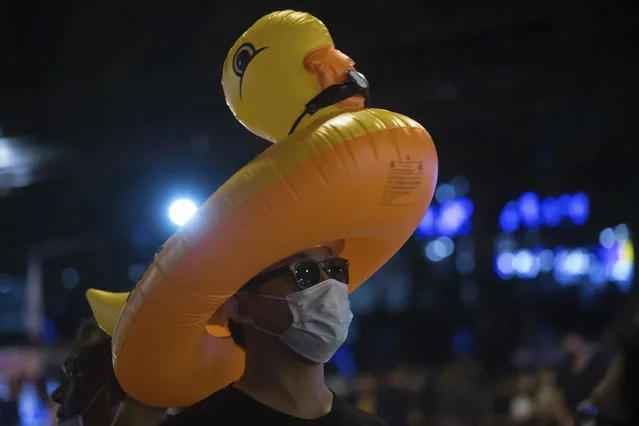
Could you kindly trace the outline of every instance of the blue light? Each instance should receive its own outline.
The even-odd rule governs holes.
[[[561,267],[567,274],[574,275],[582,275],[588,272],[589,266],[589,259],[588,255],[584,252],[577,250],[570,252],[563,259],[563,263]]]
[[[568,216],[575,225],[583,225],[586,221],[588,217],[589,213],[589,200],[587,196],[583,193],[577,193],[571,197],[571,199],[568,205]]]
[[[438,186],[435,192],[435,199],[440,203],[450,200],[455,199],[457,195],[455,189],[452,185],[448,184],[443,184]]]
[[[540,266],[540,270],[543,272],[548,272],[552,270],[553,269],[554,257],[552,251],[548,250],[543,250],[539,255]]]
[[[23,389],[18,401],[18,407],[20,418],[20,424],[24,426],[38,426],[50,424],[51,411],[45,401],[41,400],[40,398],[35,384],[31,382],[25,382],[23,385]]]
[[[552,275],[556,282],[563,286],[568,286],[575,283],[578,279],[578,277],[564,272],[559,269],[554,269]]]
[[[471,233],[472,229],[472,222],[471,220],[467,220],[461,226],[456,234],[456,236],[467,236]]]
[[[499,224],[501,228],[504,232],[515,232],[519,227],[519,217],[517,211],[517,204],[514,202],[508,202],[504,207],[500,215],[499,220]]]
[[[630,238],[628,226],[625,224],[620,224],[615,227],[614,232],[615,240],[619,242],[625,241],[629,239]]]
[[[579,226],[583,225],[587,221],[589,214],[589,200],[586,194],[582,193],[578,193],[573,195],[564,194],[557,198],[551,197],[546,197],[540,202],[538,195],[532,192],[527,192],[522,194],[517,202],[508,202],[504,207],[500,215],[499,222],[501,229],[505,232],[515,232],[522,225],[529,229],[537,229],[541,224],[552,228],[559,226],[564,218],[569,219],[574,225]]]
[[[611,265],[611,272],[610,274],[612,279],[618,283],[624,283],[629,282],[632,278],[632,269],[633,265],[629,262],[625,261],[618,261]]]
[[[469,186],[470,186],[468,181],[465,177],[461,176],[455,176],[450,182],[454,189],[457,196],[459,197],[463,197],[467,195],[469,191]]]
[[[575,260],[571,258],[571,252],[567,250],[561,249],[556,251],[554,263],[554,268],[552,272],[553,276],[557,283],[564,286],[571,285],[577,281],[578,277],[574,272],[575,266]]]
[[[616,238],[615,233],[612,228],[607,228],[600,232],[599,241],[602,247],[606,249],[611,249],[614,245],[616,241]]]
[[[432,236],[434,233],[434,225],[436,210],[436,206],[432,206],[428,208],[426,213],[419,224],[416,230],[416,235],[423,238]]]
[[[442,203],[439,216],[436,221],[436,226],[438,233],[444,236],[454,236],[462,225],[469,217],[469,212],[465,209],[465,205],[458,200],[451,200]]]
[[[455,248],[455,244],[451,238],[447,237],[440,237],[435,241],[440,243],[442,243],[437,245],[436,250],[439,247],[443,248],[440,254],[443,258],[445,258],[449,256],[453,253]]]
[[[569,255],[569,251],[561,249],[556,251],[554,262],[554,271],[555,271],[561,274],[569,274],[565,267]]]
[[[564,218],[569,216],[571,207],[572,199],[571,195],[567,194],[563,194],[558,198],[558,202],[561,214]]]
[[[169,210],[169,217],[173,223],[179,226],[183,225],[194,215],[198,208],[196,204],[192,200],[186,199],[180,199],[175,201],[170,205]]]
[[[438,262],[450,256],[454,252],[455,246],[454,242],[448,237],[440,237],[435,240],[428,243],[425,248],[425,254],[428,259],[434,262]]]
[[[469,198],[463,197],[464,198],[459,198],[457,201],[459,204],[463,209],[466,215],[467,220],[471,218],[474,212],[474,206],[472,202]]]
[[[514,261],[514,255],[509,252],[505,252],[499,254],[496,259],[494,267],[497,274],[503,279],[507,279],[511,278],[514,273],[514,269],[513,265]]]
[[[602,261],[607,264],[612,264],[617,260],[617,256],[616,245],[613,245],[609,248],[607,248],[602,246],[598,247],[596,253],[598,258]]]
[[[631,288],[634,269],[632,258],[632,242],[628,240],[621,242],[615,241],[614,231],[610,228],[606,228],[599,235],[599,244],[584,247],[570,248],[558,246],[553,249],[546,249],[538,245],[532,249],[517,250],[513,238],[510,234],[503,234],[497,244],[497,255],[494,261],[494,268],[497,275],[503,279],[509,279],[515,276],[524,279],[535,279],[540,273],[545,274],[550,273],[560,286],[585,285],[584,290],[593,291],[607,287],[605,283],[615,283],[621,291],[626,292]],[[619,233],[622,238],[630,235],[623,225]]]
[[[519,210],[521,221],[529,228],[537,228],[539,225],[539,216],[540,206],[539,199],[537,195],[531,192],[526,193],[522,194],[519,200]]]
[[[513,262],[513,266],[518,276],[522,278],[533,278],[537,276],[539,272],[540,266],[539,258],[535,256],[528,250],[520,250],[515,256]]]
[[[591,262],[589,268],[588,274],[591,282],[598,288],[603,288],[607,280],[605,264],[598,262]]]
[[[553,197],[546,197],[541,203],[541,216],[544,224],[549,227],[555,227],[559,225],[561,221],[561,207],[558,201]]]
[[[467,198],[457,198],[459,199],[448,200],[437,206],[431,206],[426,213],[417,227],[415,234],[418,238],[427,238],[437,236],[455,237],[470,233],[472,227],[470,221],[474,211],[474,207],[472,201]]]
[[[425,248],[425,254],[428,259],[433,262],[438,262],[444,259],[442,255],[445,251],[445,247],[442,247],[442,243],[436,240],[428,243]]]
[[[61,384],[56,380],[47,380],[46,383],[46,394],[50,396],[59,386]]]

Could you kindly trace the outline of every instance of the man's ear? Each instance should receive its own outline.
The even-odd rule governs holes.
[[[225,302],[224,307],[227,314],[230,320],[237,324],[249,324],[253,322],[253,318],[248,309],[247,305],[238,295],[234,295]]]

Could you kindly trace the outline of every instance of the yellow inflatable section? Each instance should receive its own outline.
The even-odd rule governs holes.
[[[118,319],[129,296],[129,292],[119,293],[113,293],[95,289],[89,289],[86,293],[86,297],[92,310],[94,316],[100,328],[110,336],[113,336],[114,330]]]

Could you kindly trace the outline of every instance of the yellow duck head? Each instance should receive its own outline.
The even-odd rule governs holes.
[[[353,60],[333,47],[333,40],[326,26],[318,19],[306,13],[287,10],[271,13],[261,18],[238,39],[228,53],[223,68],[222,83],[227,103],[238,120],[251,132],[272,142],[277,142],[302,129],[314,121],[319,121],[346,109],[364,108],[368,92],[368,83],[363,76],[355,71]],[[316,105],[308,105],[311,100],[317,100]]]

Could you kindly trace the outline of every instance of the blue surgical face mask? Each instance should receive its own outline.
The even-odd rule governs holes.
[[[81,414],[71,417],[60,422],[57,426],[85,426],[84,417],[88,411],[92,408],[96,401],[105,390],[110,383],[105,383],[96,393],[89,402]],[[110,423],[110,426],[115,426],[121,414],[123,407],[123,402],[120,402]]]
[[[307,359],[319,363],[324,363],[328,361],[347,338],[349,327],[353,317],[348,297],[348,286],[334,279],[329,279],[304,290],[290,294],[286,298],[251,293],[252,296],[286,301],[292,314],[293,321],[289,328],[281,335],[264,329],[254,324],[251,326],[265,333],[275,336],[297,353]]]

